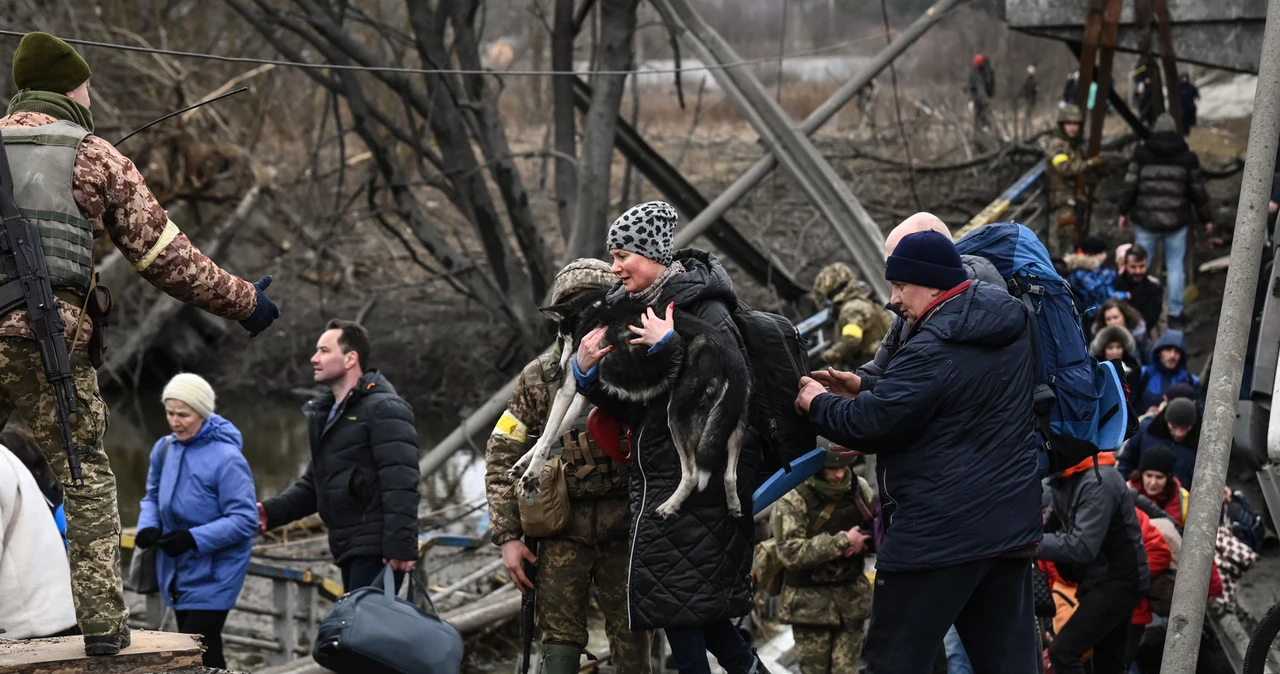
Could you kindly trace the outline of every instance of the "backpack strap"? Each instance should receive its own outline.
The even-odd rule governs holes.
[[[1040,429],[1045,451],[1052,451],[1049,413],[1056,396],[1051,387],[1052,377],[1044,378],[1041,348],[1041,340],[1037,318],[1038,312],[1030,297],[1031,294],[1043,294],[1043,290],[1040,286],[1027,284],[1025,290],[1017,280],[1010,280],[1009,284],[1028,311],[1030,322],[1030,336],[1032,344],[1032,357],[1035,370],[1032,394],[1033,411]]]
[[[836,502],[829,502],[810,525],[810,535],[814,534],[823,527],[833,514],[836,507]]]

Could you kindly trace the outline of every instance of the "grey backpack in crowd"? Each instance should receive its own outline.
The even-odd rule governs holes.
[[[435,606],[417,573],[409,572],[408,600],[399,599],[395,593],[392,568],[388,564],[370,586],[357,589],[341,597],[334,605],[319,627],[312,655],[318,664],[338,674],[458,674],[463,656],[463,639],[455,627],[437,616],[421,610],[413,603],[414,587],[418,587],[434,612]]]

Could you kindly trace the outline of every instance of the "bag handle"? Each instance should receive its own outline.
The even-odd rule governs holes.
[[[440,618],[439,611],[435,606],[428,590],[422,580],[417,573],[411,571],[406,574],[411,578],[407,592],[408,600],[412,603],[414,600],[414,590],[415,586],[419,588],[422,594],[431,610],[431,612],[435,617]]]

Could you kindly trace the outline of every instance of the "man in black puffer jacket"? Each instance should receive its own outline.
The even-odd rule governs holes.
[[[1163,241],[1167,279],[1166,286],[1170,326],[1180,328],[1184,287],[1184,264],[1187,242],[1187,226],[1203,222],[1207,233],[1213,233],[1212,213],[1198,158],[1188,147],[1184,139],[1177,133],[1174,121],[1168,114],[1162,114],[1157,120],[1151,137],[1136,150],[1127,172],[1119,204],[1119,227],[1126,230],[1131,220],[1135,228],[1135,244],[1153,255],[1158,242]]]
[[[726,463],[721,463],[703,491],[692,492],[674,517],[665,520],[654,510],[672,495],[681,478],[681,464],[668,425],[667,394],[645,403],[623,403],[595,385],[599,360],[608,352],[600,346],[602,329],[583,337],[572,367],[580,391],[602,410],[629,423],[631,430],[630,498],[631,528],[628,609],[631,630],[664,629],[680,674],[709,674],[706,652],[712,652],[728,674],[767,674],[731,620],[748,614],[754,605],[750,577],[755,526],[750,515],[730,516],[722,476]],[[611,303],[629,298],[657,308],[666,318],[657,318],[653,312],[636,318],[637,343],[647,344],[656,363],[681,357],[684,344],[675,330],[670,304],[722,331],[725,342],[744,346],[730,312],[738,305],[731,278],[713,254],[694,249],[671,250],[677,216],[674,208],[662,202],[650,202],[632,207],[612,224],[608,238],[612,268],[623,283],[607,296]],[[737,465],[739,501],[748,505],[758,481],[760,454],[748,432]]]
[[[412,409],[378,370],[363,371],[370,352],[368,332],[356,322],[332,320],[318,341],[316,354],[311,359],[316,381],[331,389],[305,405],[312,459],[303,476],[285,492],[258,505],[260,530],[266,531],[318,512],[328,528],[330,550],[342,572],[343,587],[348,591],[371,584],[388,561],[394,566],[396,587],[417,558],[417,518],[419,502],[418,444]]]
[[[934,230],[905,235],[887,260],[885,278],[893,283],[893,303],[910,327],[879,379],[862,380],[857,374],[816,372],[802,380],[796,408],[807,412],[822,436],[864,453],[876,453],[884,537],[878,549],[877,574],[865,655],[869,670],[881,674],[917,674],[930,671],[943,638],[954,624],[976,671],[1013,672],[1034,671],[1036,660],[1030,562],[1042,532],[1032,403],[1033,359],[1027,310],[1003,288],[970,279],[952,241]],[[963,516],[956,516],[956,506],[965,503]]]

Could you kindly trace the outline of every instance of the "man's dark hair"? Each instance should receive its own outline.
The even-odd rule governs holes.
[[[355,351],[362,371],[368,371],[370,367],[371,345],[368,332],[363,326],[354,321],[333,319],[326,325],[326,330],[341,330],[338,341],[343,354]]]
[[[1130,259],[1133,259],[1137,261],[1148,261],[1148,253],[1146,249],[1141,246],[1134,244],[1126,252],[1125,256],[1126,262]]]

